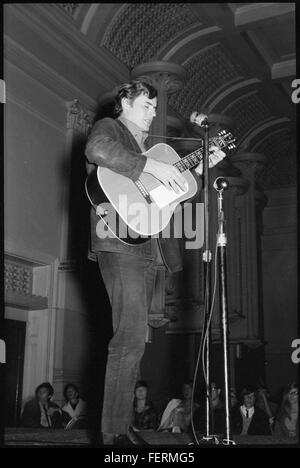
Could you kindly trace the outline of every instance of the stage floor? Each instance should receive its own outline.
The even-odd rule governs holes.
[[[6,428],[4,436],[4,446],[32,446],[57,447],[61,446],[74,447],[92,447],[93,434],[87,430],[72,430],[68,431],[60,429],[36,429],[14,428]],[[158,447],[184,447],[188,446],[199,447],[193,440],[192,436],[181,433],[177,433],[141,431],[139,435],[145,442],[145,447],[148,445]],[[272,436],[232,436],[236,445],[268,446],[269,445],[285,445],[298,446],[298,440],[292,439],[277,438]],[[201,441],[201,436],[199,434],[200,448],[203,444]]]

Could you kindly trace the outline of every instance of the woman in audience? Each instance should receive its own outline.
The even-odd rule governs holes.
[[[268,415],[269,419],[269,423],[271,431],[273,432],[275,417],[275,416],[278,411],[278,405],[270,399],[270,394],[269,390],[265,385],[261,384],[258,388],[257,393],[257,398],[256,405],[261,409]]]
[[[191,419],[192,393],[192,381],[187,382],[183,383],[182,390],[182,399],[172,399],[167,405],[163,413],[160,424],[158,430],[159,431],[184,432],[188,432],[190,427]],[[193,413],[199,406],[199,404],[194,402],[193,407]]]
[[[68,414],[69,419],[64,429],[81,429],[87,427],[87,412],[86,403],[83,399],[79,397],[79,391],[78,387],[74,384],[66,384],[64,391],[64,395],[66,402],[62,409],[64,413]]]
[[[135,387],[133,409],[134,407],[133,424],[133,428],[136,430],[156,430],[158,423],[158,418],[157,411],[149,400],[148,393],[148,384],[144,381],[138,381]]]
[[[292,383],[284,390],[281,407],[277,416],[275,420],[274,431],[274,435],[280,437],[287,437],[291,438],[294,437],[298,437],[298,386],[296,383]]]

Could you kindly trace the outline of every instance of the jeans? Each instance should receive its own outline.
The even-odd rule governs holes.
[[[112,309],[113,336],[109,343],[104,389],[104,395],[101,426],[102,433],[126,434],[132,418],[134,393],[135,384],[139,377],[139,366],[144,353],[146,340],[148,315],[150,309],[156,274],[156,259],[151,259],[115,252],[104,251],[97,254],[98,263],[110,301]]]

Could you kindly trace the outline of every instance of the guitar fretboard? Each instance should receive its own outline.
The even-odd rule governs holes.
[[[198,149],[182,158],[181,160],[173,164],[181,173],[191,169],[199,164],[203,158],[203,147],[198,148]],[[226,144],[222,138],[210,138],[209,141],[209,148],[213,145],[221,148],[225,146],[226,146]]]

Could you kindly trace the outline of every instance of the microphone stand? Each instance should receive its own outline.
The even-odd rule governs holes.
[[[227,445],[236,443],[230,439],[231,434],[230,427],[230,414],[229,393],[230,377],[229,354],[229,341],[228,318],[227,295],[226,261],[226,253],[227,237],[225,231],[225,221],[223,207],[223,191],[227,189],[229,185],[227,180],[222,177],[218,177],[213,184],[218,193],[218,222],[217,245],[217,249],[219,273],[219,282],[221,311],[220,315],[221,319],[221,336],[224,360],[224,392],[225,414],[225,439],[223,439],[223,443]]]
[[[203,253],[205,285],[204,316],[204,330],[206,330],[206,338],[203,343],[203,345],[205,352],[205,365],[206,401],[206,433],[202,440],[209,441],[213,439],[210,433],[210,359],[211,337],[210,320],[209,318],[211,302],[211,284],[210,280],[211,262],[211,257],[212,257],[209,245],[209,169],[209,126],[206,118],[203,123],[204,131],[203,160],[203,178],[204,210],[204,249]]]

